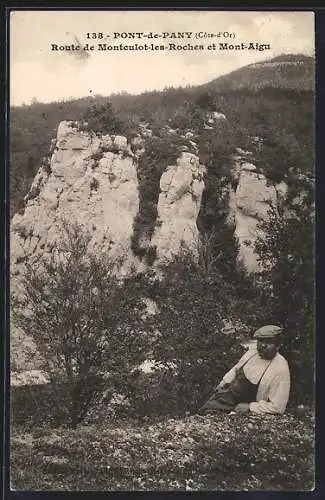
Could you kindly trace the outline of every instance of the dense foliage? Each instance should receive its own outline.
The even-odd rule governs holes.
[[[113,111],[111,103],[109,101],[105,104],[98,105],[94,104],[88,108],[87,108],[82,117],[86,125],[83,125],[84,128],[98,135],[115,134],[117,135],[123,133],[123,123]]]
[[[208,238],[215,261],[215,266],[223,275],[226,280],[240,271],[236,264],[238,248],[238,244],[234,235],[234,230],[229,220],[229,186],[233,184],[232,157],[235,153],[236,147],[244,145],[241,139],[240,131],[226,122],[220,122],[213,131],[207,131],[199,137],[200,162],[206,166],[206,173],[204,177],[205,185],[202,198],[200,211],[197,222],[198,227],[203,239]]]
[[[295,402],[314,402],[315,352],[315,279],[314,246],[315,222],[313,181],[304,178],[296,181],[295,190],[290,190],[281,211],[270,210],[269,220],[260,224],[261,229],[265,231],[265,237],[257,239],[256,250],[265,267],[258,276],[261,293],[261,319],[268,321],[272,319],[284,327],[284,337],[283,352],[288,360],[290,367],[292,379],[291,397]]]
[[[162,276],[150,289],[149,296],[155,301],[158,310],[153,319],[157,334],[149,356],[155,361],[153,371],[148,374],[139,373],[129,380],[128,396],[131,412],[140,415],[183,414],[187,411],[196,411],[210,395],[213,389],[232,365],[237,361],[244,351],[239,341],[258,324],[257,312],[254,306],[256,302],[256,290],[251,279],[243,270],[234,268],[227,261],[227,247],[215,256],[215,239],[211,238],[197,242],[198,259],[185,250],[169,264],[161,268]]]
[[[274,142],[269,146],[273,149],[266,162],[262,156],[260,163],[271,178],[273,170],[278,173],[279,165],[286,161],[286,144],[288,140],[294,145],[299,144],[299,154],[309,159],[313,154],[313,131],[309,129],[313,119],[314,94],[312,85],[305,85],[305,81],[313,77],[312,66],[313,62],[311,58],[305,64],[292,65],[290,79],[287,71],[282,71],[281,67],[262,69],[264,81],[262,88],[256,88],[254,81],[259,79],[260,69],[246,67],[227,78],[239,84],[218,86],[213,82],[198,87],[176,88],[167,88],[163,91],[146,92],[137,96],[124,93],[113,95],[108,98],[101,96],[44,104],[36,102],[29,106],[12,107],[10,119],[10,141],[11,151],[10,166],[11,188],[11,215],[22,207],[23,200],[42,161],[42,157],[47,154],[50,142],[55,136],[58,123],[63,120],[81,120],[89,108],[101,109],[111,105],[113,111],[123,125],[123,131],[128,135],[134,131],[140,121],[146,122],[153,128],[161,128],[168,123],[175,127],[186,128],[197,127],[202,132],[201,122],[198,113],[198,109],[215,109],[225,114],[230,125],[243,130],[246,138],[258,136]],[[277,145],[283,145],[282,153],[273,155]],[[283,165],[281,176],[286,176],[286,164]],[[291,158],[294,165],[297,157]],[[206,93],[213,97],[206,99]],[[295,58],[300,61],[302,55]]]

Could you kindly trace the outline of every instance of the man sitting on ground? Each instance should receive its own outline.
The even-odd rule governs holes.
[[[257,341],[256,348],[249,349],[231,370],[227,372],[217,387],[214,395],[204,404],[198,413],[209,413],[219,411],[235,411],[241,413],[251,412],[257,414],[279,414],[284,413],[288,402],[290,389],[290,374],[287,361],[278,351],[280,346],[282,329],[272,325],[267,325],[257,330],[253,336]]]

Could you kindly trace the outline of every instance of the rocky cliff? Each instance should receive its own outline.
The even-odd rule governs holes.
[[[133,255],[130,246],[134,220],[139,210],[139,202],[137,168],[137,159],[142,150],[141,137],[132,141],[132,148],[125,137],[105,135],[99,138],[80,130],[75,122],[61,122],[58,128],[57,137],[52,145],[49,157],[40,168],[26,197],[24,211],[13,217],[11,225],[11,273],[13,277],[18,276],[26,258],[34,263],[51,251],[61,232],[63,221],[76,221],[86,227],[92,235],[90,246],[93,251],[104,252],[113,259],[121,259],[123,263],[122,271],[127,272],[130,266],[143,267],[138,258]],[[203,179],[204,169],[196,155],[183,151],[174,165],[167,165],[160,182],[160,194],[158,204],[158,217],[151,243],[157,247],[158,263],[178,252],[182,243],[189,247],[198,236],[196,221],[199,212],[204,183]]]
[[[132,140],[132,148],[125,137],[114,135],[95,136],[81,130],[76,122],[61,122],[58,128],[57,137],[52,144],[50,154],[38,172],[26,197],[24,210],[13,217],[11,225],[11,272],[13,277],[18,275],[25,259],[34,262],[51,251],[60,233],[63,220],[80,222],[89,230],[92,236],[90,247],[95,251],[103,251],[111,257],[122,259],[124,273],[132,266],[141,267],[139,259],[133,255],[130,245],[134,221],[139,209],[139,196],[137,170],[137,161],[143,150],[141,136]],[[194,249],[199,235],[196,222],[200,209],[206,170],[200,163],[197,155],[183,150],[174,165],[167,165],[160,181],[160,191],[157,208],[157,218],[150,244],[157,247],[158,263],[177,254],[182,245]],[[238,149],[238,154],[233,159],[233,174],[237,187],[229,186],[230,200],[229,220],[232,224],[240,245],[240,257],[250,272],[256,270],[257,262],[253,247],[257,234],[257,222],[266,218],[270,204],[276,208],[279,195],[285,195],[285,186],[270,184],[263,174],[257,172],[249,153]]]
[[[113,257],[122,257],[124,262],[130,265],[134,261],[129,242],[133,230],[132,226],[134,218],[138,210],[138,196],[137,175],[134,156],[123,136],[104,136],[99,139],[79,130],[73,122],[61,122],[50,160],[41,167],[26,198],[26,205],[23,213],[14,215],[11,226],[11,266],[13,274],[19,273],[19,265],[26,258],[32,261],[51,251],[56,240],[59,235],[63,220],[76,221],[86,226],[92,235],[91,248],[108,252]]]

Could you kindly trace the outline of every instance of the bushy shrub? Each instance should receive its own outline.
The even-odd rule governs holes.
[[[268,179],[276,183],[286,180],[292,171],[294,171],[296,175],[296,170],[302,159],[303,153],[297,140],[294,134],[286,134],[277,130],[269,131],[263,142],[263,147],[254,150],[257,165],[262,171]]]
[[[155,342],[152,347],[152,358],[158,363],[152,374],[142,375],[132,381],[129,397],[137,412],[145,415],[147,411],[152,414],[167,413],[181,414],[187,411],[196,411],[210,395],[213,388],[243,353],[243,349],[239,344],[236,330],[226,332],[224,320],[236,320],[243,311],[242,300],[236,296],[236,291],[233,285],[223,280],[222,275],[214,268],[184,252],[162,270],[163,278],[157,283],[152,295],[157,304],[158,311],[154,318],[158,334]]]
[[[205,91],[201,95],[200,94],[196,100],[196,105],[203,109],[207,111],[215,111],[216,105],[216,96],[213,92],[209,91]]]
[[[192,102],[187,101],[182,105],[177,108],[174,112],[172,116],[169,120],[169,125],[173,128],[178,129],[183,131],[187,129],[191,130],[195,133],[200,133],[203,129],[206,116],[206,111],[202,109],[198,106]]]
[[[123,133],[123,124],[116,114],[113,110],[111,103],[109,101],[105,104],[95,104],[87,108],[83,115],[83,119],[87,124],[87,129],[97,134],[119,134]]]
[[[96,394],[101,393],[107,385],[113,388],[140,362],[146,349],[149,333],[143,313],[145,306],[141,297],[143,286],[139,286],[139,280],[132,274],[122,282],[117,276],[116,271],[117,263],[108,261],[101,255],[95,255],[87,250],[91,236],[78,224],[63,223],[64,235],[61,242],[57,244],[49,258],[38,267],[26,263],[26,271],[22,280],[24,294],[12,296],[12,308],[14,322],[32,337],[42,357],[45,370],[54,381],[58,380],[69,387],[68,410],[71,425],[75,427],[84,417]]]

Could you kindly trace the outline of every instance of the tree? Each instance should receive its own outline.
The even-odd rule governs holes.
[[[111,103],[109,101],[105,104],[95,104],[87,108],[83,115],[83,119],[88,123],[87,128],[93,132],[97,134],[117,134],[122,133],[123,129],[123,125],[121,121],[118,117],[113,110]]]
[[[287,178],[290,172],[294,171],[301,162],[304,153],[303,153],[298,141],[294,135],[275,130],[269,130],[263,142],[263,148],[255,150],[257,163],[260,167],[261,166],[267,178],[275,182],[281,182],[282,180]]]
[[[216,95],[215,95],[211,92],[205,92],[198,96],[196,100],[195,104],[201,108],[207,111],[215,111],[216,107]]]
[[[152,358],[157,362],[157,368],[152,381],[152,386],[159,380],[155,395],[151,390],[152,397],[151,408],[157,407],[161,412],[182,413],[187,410],[196,410],[211,393],[212,389],[242,353],[242,349],[238,342],[236,329],[226,332],[225,325],[229,320],[238,325],[240,318],[238,312],[242,309],[238,305],[240,301],[232,284],[224,280],[221,274],[216,268],[212,253],[206,248],[200,248],[198,259],[186,250],[162,269],[163,278],[157,283],[154,295],[158,310],[155,318],[159,334],[153,348]],[[203,246],[208,246],[210,241],[204,241]]]
[[[263,268],[258,277],[260,283],[261,297],[261,313],[267,322],[276,323],[284,327],[284,339],[283,352],[289,362],[292,378],[292,399],[297,402],[313,402],[315,349],[314,326],[315,277],[314,266],[314,208],[313,183],[304,178],[300,180],[296,179],[295,185],[290,188],[285,206],[280,211],[270,210],[268,219],[259,225],[266,236],[257,238],[256,247],[260,262]]]
[[[141,288],[136,277],[132,274],[122,282],[116,275],[116,263],[110,262],[101,255],[95,255],[89,251],[90,234],[84,231],[81,225],[65,223],[63,225],[63,237],[53,250],[49,258],[37,267],[27,263],[23,281],[23,294],[13,297],[12,302],[13,316],[15,324],[31,335],[35,342],[43,359],[44,368],[54,382],[63,383],[68,389],[66,409],[70,418],[70,423],[74,428],[84,418],[94,398],[108,386],[112,392],[118,388],[123,380],[143,359],[149,337],[143,313],[145,305],[141,299]]]

